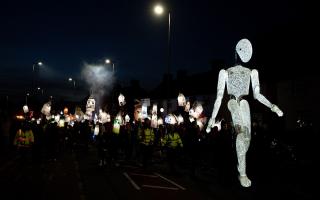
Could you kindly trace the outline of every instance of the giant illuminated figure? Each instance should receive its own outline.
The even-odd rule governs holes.
[[[217,95],[214,105],[211,118],[210,119],[206,131],[210,132],[211,128],[215,125],[215,119],[219,110],[224,93],[225,87],[227,84],[227,93],[233,98],[229,100],[227,105],[230,112],[235,130],[237,134],[236,141],[236,148],[238,163],[239,180],[241,185],[244,187],[251,187],[251,182],[246,173],[246,154],[250,144],[251,136],[251,121],[249,103],[242,97],[249,94],[250,80],[252,86],[254,98],[269,108],[279,116],[281,117],[283,113],[276,105],[269,102],[260,92],[260,87],[258,73],[256,69],[251,70],[251,69],[236,64],[236,66],[228,68],[227,70],[221,69],[218,76]],[[249,40],[245,39],[241,39],[236,46],[236,51],[242,62],[246,63],[251,59],[252,53],[252,46]]]

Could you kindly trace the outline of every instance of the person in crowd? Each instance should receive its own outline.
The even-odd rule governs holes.
[[[149,165],[152,158],[153,148],[154,140],[155,136],[152,128],[151,127],[151,122],[147,117],[144,121],[144,125],[142,130],[142,134],[140,136],[140,140],[142,155],[142,164],[144,169],[148,170]]]
[[[182,151],[181,150],[183,147],[182,141],[174,125],[168,125],[168,132],[164,137],[162,141],[162,145],[166,148],[167,152],[167,158],[171,174],[177,174],[176,167],[176,162],[178,157],[178,153]]]

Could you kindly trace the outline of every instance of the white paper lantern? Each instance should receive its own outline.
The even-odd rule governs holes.
[[[162,118],[158,118],[158,122],[157,120],[158,126],[163,125],[163,119]]]
[[[50,117],[51,113],[50,115],[51,107],[51,102],[48,102],[44,104],[41,110],[41,114],[42,112],[46,117]]]
[[[151,127],[154,128],[158,128],[158,119],[156,114],[153,114],[151,117]]]
[[[130,122],[130,118],[128,114],[125,116],[125,122],[128,123]]]
[[[60,127],[64,127],[65,123],[65,120],[64,119],[60,119],[58,123],[59,128]]]
[[[148,117],[147,108],[147,106],[146,105],[142,105],[142,110],[141,108],[142,114],[142,119],[144,119]]]
[[[24,113],[28,113],[29,111],[29,109],[27,105],[24,105],[23,108]]]
[[[66,115],[65,118],[65,122],[69,123],[71,121],[71,117],[68,115]]]
[[[54,116],[54,120],[58,123],[60,119],[60,114],[58,114]]]
[[[99,127],[100,126],[96,125],[95,124],[94,133],[95,136],[99,134]]]
[[[177,118],[178,125],[179,124],[180,124],[184,122],[184,120],[182,116],[180,114]]]
[[[177,120],[175,116],[171,114],[167,115],[165,118],[165,122],[168,124],[172,124],[173,125],[177,123]]]
[[[186,104],[186,100],[185,96],[181,93],[179,93],[178,98],[178,105],[181,106],[185,106]]]
[[[103,109],[100,109],[99,112],[98,121],[103,124],[109,121],[110,121],[110,115],[108,116],[109,115],[105,112],[101,110]]]
[[[90,96],[87,101],[86,108],[86,115],[91,118],[92,114],[95,110],[95,99],[91,96]]]
[[[119,106],[124,106],[126,104],[124,95],[120,93],[120,94],[118,98]]]

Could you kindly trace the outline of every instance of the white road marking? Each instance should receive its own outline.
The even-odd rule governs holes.
[[[186,190],[187,189],[183,187],[171,180],[165,177],[164,177],[161,175],[157,173],[153,173],[156,175],[170,183],[176,186],[182,190]]]
[[[140,188],[131,178],[125,171],[123,174],[130,182],[136,190],[140,190]]]

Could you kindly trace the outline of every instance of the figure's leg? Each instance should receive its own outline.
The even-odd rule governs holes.
[[[235,100],[230,100],[228,103],[228,107],[231,113],[233,122],[234,124],[237,135],[236,142],[236,147],[238,162],[239,180],[242,186],[245,187],[249,187],[251,186],[251,182],[247,176],[246,173],[246,154],[248,150],[250,143],[251,136],[250,133],[250,110],[247,101],[243,100],[240,102],[240,106]]]

